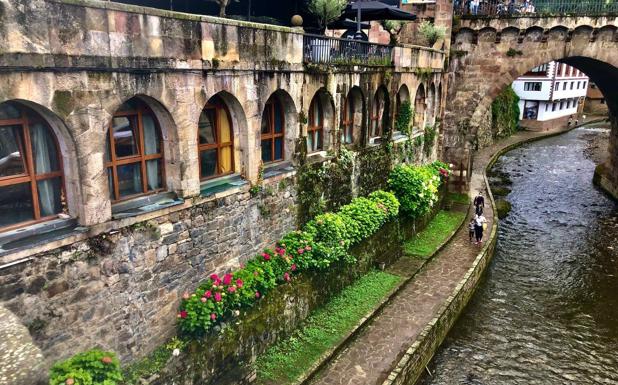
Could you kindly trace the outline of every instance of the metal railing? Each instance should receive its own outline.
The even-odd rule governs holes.
[[[473,17],[478,16],[510,17],[515,16],[538,15],[614,15],[618,14],[618,1],[614,0],[531,0],[527,1],[523,0],[482,0],[478,1],[470,0],[454,0],[454,11],[456,15]]]
[[[318,35],[305,34],[303,40],[303,58],[305,63],[343,65],[391,66],[393,60],[392,56],[393,46],[366,42],[357,40],[335,38]]]

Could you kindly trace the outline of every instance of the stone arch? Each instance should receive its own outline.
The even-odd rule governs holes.
[[[300,135],[299,134],[299,124],[297,107],[294,100],[288,92],[282,89],[278,89],[270,94],[266,102],[262,106],[261,111],[263,112],[267,102],[275,100],[279,104],[282,110],[284,122],[284,160],[290,160],[294,157],[296,141]],[[258,146],[261,147],[260,139],[260,135],[257,135]],[[263,116],[261,118],[263,122]]]
[[[520,32],[519,28],[512,26],[510,26],[505,28],[500,31],[501,42],[514,42],[518,40]]]
[[[548,37],[548,40],[559,41],[563,41],[567,39],[569,30],[566,26],[560,25],[552,27],[547,33]]]
[[[126,97],[122,100],[118,99],[114,103],[107,106],[106,110],[109,114],[110,118],[107,124],[104,128],[102,139],[102,147],[106,145],[106,136],[111,124],[111,119],[118,109],[124,104],[133,99],[137,99],[147,105],[154,114],[160,129],[163,141],[163,159],[165,178],[165,190],[170,191],[176,191],[181,190],[182,182],[184,178],[183,168],[180,161],[182,158],[180,153],[178,129],[175,120],[167,107],[160,101],[148,95],[142,94],[136,94],[131,96]],[[111,196],[109,190],[106,186],[107,196]],[[103,147],[102,157],[105,157],[105,151]],[[105,159],[103,159],[103,164],[105,164]]]
[[[571,40],[575,41],[580,40],[587,42],[588,41],[592,38],[594,29],[592,26],[586,25],[580,25],[573,30],[571,36]]]
[[[497,30],[495,28],[491,27],[484,27],[478,31],[478,41],[479,43],[483,42],[494,43],[496,39],[497,34]]]
[[[617,26],[604,26],[600,28],[599,28],[596,39],[599,41],[605,41],[610,42],[615,40],[616,34],[618,30]]]
[[[426,118],[426,125],[433,125],[435,120],[435,108],[436,88],[433,82],[432,84],[431,82],[427,96],[427,100],[426,104],[427,108],[426,113],[427,117]]]
[[[348,92],[344,100],[344,104],[342,110],[342,124],[341,126],[343,129],[340,135],[341,142],[345,144],[358,144],[362,136],[364,123],[366,118],[365,111],[366,113],[366,103],[364,94],[359,86],[353,86]]]
[[[305,135],[307,141],[309,144],[309,139],[308,137],[311,123],[311,117],[316,115],[310,111],[312,106],[317,106],[313,103],[319,103],[322,115],[322,122],[321,122],[323,131],[322,136],[323,143],[322,150],[326,151],[333,147],[333,135],[335,128],[335,106],[333,96],[325,87],[321,87],[316,91],[311,99],[308,110],[307,119],[308,119],[307,128]]]
[[[61,158],[67,207],[70,215],[81,220],[85,216],[82,192],[81,187],[82,186],[79,165],[80,152],[74,140],[73,134],[62,119],[52,111],[46,107],[38,103],[24,99],[13,99],[9,100],[3,100],[0,104],[7,102],[13,102],[29,109],[42,118],[46,122],[53,132],[59,151],[59,157]]]
[[[530,42],[541,42],[543,38],[544,34],[544,29],[540,27],[536,26],[532,26],[532,27],[527,28],[525,32],[525,41]]]
[[[209,96],[205,105],[200,110],[200,117],[203,110],[212,102],[216,101],[217,99],[221,101],[227,111],[233,139],[233,173],[245,175],[250,163],[249,132],[247,119],[243,108],[240,102],[234,95],[227,91],[221,90]],[[198,121],[195,124],[196,129],[195,142],[197,146],[197,133]],[[199,166],[197,170],[199,173]]]
[[[461,28],[456,33],[454,41],[456,45],[459,44],[473,44],[474,42],[476,32],[473,29],[469,28]]]
[[[390,98],[386,86],[380,85],[377,89],[371,101],[371,109],[369,133],[369,138],[380,137],[386,134],[390,131]]]
[[[415,94],[414,111],[415,111],[414,120],[414,126],[418,129],[424,129],[425,122],[426,102],[426,96],[424,84],[420,83]]]
[[[397,129],[397,122],[399,114],[402,104],[407,102],[411,104],[409,88],[406,84],[402,84],[399,89],[396,95],[395,110],[395,129]]]

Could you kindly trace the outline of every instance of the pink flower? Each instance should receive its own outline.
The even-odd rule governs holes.
[[[291,267],[291,271],[295,271],[297,270],[297,266],[296,264],[292,264]]]
[[[245,268],[245,264],[242,263],[239,265],[240,269],[244,269]]]
[[[260,294],[259,291],[256,291],[255,296],[256,298],[260,298]]]
[[[277,251],[278,254],[282,256],[285,255],[285,249],[281,248],[278,248]]]
[[[222,299],[221,293],[217,292],[214,295],[215,300],[216,302],[220,302]]]
[[[259,272],[258,271],[254,271],[253,275],[254,273],[254,276],[258,276],[259,274]]]
[[[288,272],[285,272],[283,276],[283,278],[286,282],[290,281],[290,276]]]
[[[262,255],[265,261],[269,261],[271,258],[271,256],[269,254],[265,253],[262,254]]]
[[[211,280],[216,282],[217,280],[218,282],[219,278],[217,274],[212,274],[210,277]]]
[[[200,299],[202,303],[203,303],[207,302],[207,298],[203,297]]]
[[[235,286],[231,286],[229,287],[228,288],[228,292],[232,293],[236,292],[236,288]]]
[[[311,251],[312,249],[312,247],[308,245],[305,247],[306,252],[307,251]]]
[[[297,250],[298,254],[303,254],[305,250],[302,248],[300,248]]]
[[[211,298],[212,296],[212,292],[209,290],[205,292],[204,295],[205,298]]]
[[[187,318],[188,313],[187,312],[186,310],[181,310],[179,314],[180,318],[184,319]]]
[[[242,288],[244,283],[243,282],[241,279],[237,279],[236,281],[236,285],[238,288]]]
[[[212,321],[216,320],[217,317],[215,313],[212,313],[210,317]]]
[[[232,277],[233,278],[231,274],[226,274],[223,279],[224,286],[225,285],[229,285],[232,281]]]
[[[182,298],[186,300],[188,300],[190,297],[190,295],[186,290],[183,294]]]

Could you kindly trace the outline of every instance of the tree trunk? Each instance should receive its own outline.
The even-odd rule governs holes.
[[[226,8],[228,4],[229,0],[219,0],[220,6],[220,11],[219,16],[221,17],[225,17],[226,15]]]

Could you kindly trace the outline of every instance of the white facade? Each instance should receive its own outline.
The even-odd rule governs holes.
[[[586,95],[589,80],[587,76],[575,68],[563,63],[551,62],[544,65],[537,67],[515,80],[512,85],[513,89],[520,98],[520,119],[546,121],[576,114],[578,110],[579,103]]]

